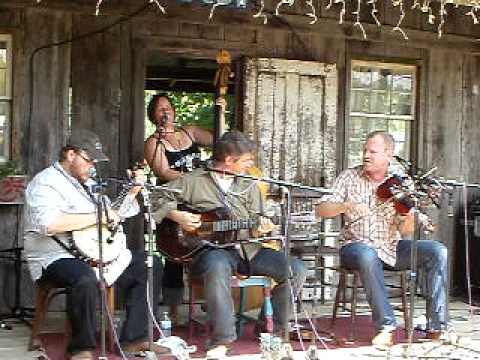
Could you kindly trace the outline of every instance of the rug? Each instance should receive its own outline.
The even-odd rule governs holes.
[[[348,341],[351,329],[351,321],[350,317],[338,318],[333,327],[331,325],[331,317],[314,319],[315,327],[322,341],[316,341],[316,344],[319,349],[331,349],[347,347],[351,348],[365,346],[369,346],[375,333],[375,329],[370,316],[357,316],[355,330],[355,342]],[[232,346],[231,355],[241,355],[256,354],[260,353],[259,342],[254,333],[254,325],[251,323],[245,325],[244,332]],[[66,344],[63,334],[41,334],[40,338],[48,356],[52,360],[65,360],[65,355]],[[179,326],[173,329],[173,334],[186,340],[188,344],[197,346],[197,352],[192,355],[192,358],[205,357],[205,343],[207,339],[205,327],[196,325],[193,338],[189,341],[188,336],[188,328]],[[294,350],[298,351],[307,348],[312,342],[311,340],[297,341],[292,340],[291,343]],[[404,329],[398,329],[395,334],[396,343],[401,343],[407,341],[406,335]],[[120,360],[123,358],[118,355],[109,353],[108,358],[114,360]],[[99,346],[97,346],[97,355],[99,355]]]

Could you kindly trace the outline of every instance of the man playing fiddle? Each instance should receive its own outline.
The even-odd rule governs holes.
[[[401,217],[396,211],[393,203],[389,202],[378,205],[377,188],[388,178],[389,166],[394,154],[394,141],[391,135],[383,131],[374,131],[367,136],[363,152],[363,165],[345,170],[338,176],[333,187],[333,194],[322,198],[322,202],[316,206],[316,216],[331,217],[343,214],[345,222],[344,243],[340,250],[340,262],[342,267],[359,271],[368,302],[371,308],[373,321],[378,332],[372,340],[373,345],[392,345],[396,322],[392,306],[388,300],[388,295],[384,280],[384,269],[406,270],[410,268],[412,239],[414,228],[414,219],[413,210]],[[427,316],[429,320],[427,336],[434,338],[438,337],[445,323],[447,267],[447,249],[441,242],[430,240],[417,241],[418,250],[417,267],[426,277],[424,293],[427,305]]]
[[[197,169],[167,184],[168,187],[182,190],[179,194],[167,193],[153,203],[155,211],[154,215],[156,222],[161,222],[165,217],[179,224],[181,228],[190,233],[201,226],[201,218],[199,214],[179,209],[176,205],[185,204],[197,210],[208,211],[220,208],[228,209],[234,219],[255,218],[259,220],[256,227],[239,231],[238,238],[244,239],[261,235],[270,232],[273,226],[269,220],[261,216],[263,199],[257,182],[233,175],[245,173],[253,165],[255,144],[242,133],[237,131],[226,132],[216,143],[213,162],[209,169]],[[238,248],[234,246],[226,248],[206,247],[194,256],[190,268],[191,275],[203,281],[208,317],[212,324],[213,328],[206,358],[223,358],[232,342],[236,340],[234,309],[230,285],[232,275],[238,274],[270,276],[277,284],[272,292],[274,332],[280,332],[288,320],[286,316],[292,302],[290,286],[288,279],[292,276],[293,288],[300,289],[307,273],[300,259],[290,261],[291,275],[287,265],[287,260],[283,252],[263,247],[257,243],[249,243]],[[257,328],[259,332],[263,330],[262,313]]]

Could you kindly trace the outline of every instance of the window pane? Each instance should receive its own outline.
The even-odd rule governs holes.
[[[8,144],[9,124],[9,104],[5,102],[0,102],[0,160],[6,160],[8,156],[7,149]]]
[[[368,129],[367,125],[368,119],[363,117],[353,117],[353,115],[350,119],[350,132],[349,137],[350,141],[361,141],[365,138],[368,133]]]
[[[390,120],[388,123],[388,131],[393,137],[395,141],[395,145],[396,153],[403,158],[408,159],[410,154],[409,141],[410,143],[411,121],[399,120]]]
[[[8,35],[0,34],[0,163],[9,160],[10,155],[9,151],[10,141],[11,115],[11,88],[11,37]]]
[[[0,69],[2,68],[6,68],[7,66],[7,43],[3,41],[0,41]]]
[[[6,96],[7,94],[7,90],[6,86],[7,86],[6,78],[7,74],[7,70],[5,69],[0,69],[0,96]]]
[[[391,113],[395,115],[411,115],[412,113],[412,107],[411,100],[412,98],[410,93],[406,93],[392,92],[392,94]]]
[[[361,90],[352,90],[352,93],[351,98],[352,96],[351,104],[352,102],[351,111],[354,112],[370,112],[370,95],[369,91]]]
[[[386,114],[390,113],[389,104],[388,93],[385,91],[376,91],[371,93],[371,106],[370,113],[379,114]]]
[[[363,143],[368,133],[375,130],[384,130],[388,132],[394,137],[396,144],[396,153],[405,158],[409,159],[410,139],[415,114],[414,112],[415,86],[414,82],[416,70],[415,66],[364,61],[353,61],[351,68],[350,113],[349,120],[346,131],[347,135],[347,162],[349,166],[360,164],[362,159]],[[401,115],[401,119],[396,117]]]
[[[372,88],[375,89],[382,90],[386,90],[388,87],[388,79],[390,76],[390,72],[382,69],[383,70],[372,72]]]
[[[412,76],[410,75],[398,75],[396,76],[392,76],[392,90],[410,92],[412,91]]]
[[[357,71],[353,72],[352,75],[352,85],[351,83],[352,88],[370,88],[371,86],[371,73],[369,69],[363,68],[365,69],[358,68]]]
[[[369,119],[369,133],[373,131],[379,130],[384,131],[388,131],[388,129],[387,120],[383,118],[373,118]]]

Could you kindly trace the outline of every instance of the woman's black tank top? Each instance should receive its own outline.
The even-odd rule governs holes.
[[[193,140],[189,133],[185,130],[181,129],[190,139],[193,143],[189,147],[181,150],[175,151],[171,151],[164,147],[166,157],[169,165],[172,169],[183,172],[187,172],[191,171],[199,166],[201,158],[201,152],[197,144]]]

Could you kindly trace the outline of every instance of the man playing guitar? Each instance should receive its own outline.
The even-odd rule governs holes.
[[[153,201],[154,217],[157,223],[165,219],[176,222],[185,232],[193,232],[201,227],[201,214],[178,209],[178,205],[182,204],[201,212],[205,212],[221,208],[229,210],[232,219],[261,218],[256,228],[236,231],[236,238],[240,240],[261,235],[271,231],[274,225],[265,218],[261,217],[263,205],[262,195],[257,182],[233,176],[244,172],[253,165],[255,144],[241,132],[234,131],[225,133],[216,143],[212,167],[206,170],[197,169],[167,184],[168,187],[180,190],[179,194],[170,192]],[[287,269],[287,261],[284,253],[263,247],[257,243],[249,243],[241,246],[221,247],[207,246],[193,256],[190,267],[191,275],[203,281],[208,314],[213,326],[213,331],[208,345],[207,358],[221,358],[225,356],[229,346],[236,338],[233,301],[231,295],[230,278],[237,273],[249,275],[262,275],[271,277],[277,284],[272,293],[274,332],[281,332],[288,320],[287,315],[292,300],[288,279],[291,275]],[[293,287],[300,288],[305,278],[305,268],[300,260],[293,260],[290,265],[293,276]],[[257,325],[257,331],[263,331],[263,311]]]
[[[78,231],[95,225],[97,221],[96,206],[99,197],[90,191],[95,182],[90,178],[96,162],[108,160],[102,150],[102,146],[97,135],[87,130],[79,130],[73,132],[59,154],[59,160],[36,175],[28,185],[25,195],[25,224],[24,247],[33,280],[47,281],[67,289],[67,314],[72,326],[72,335],[68,350],[70,359],[81,360],[94,359],[93,351],[96,347],[95,330],[96,301],[98,297],[97,277],[90,263],[76,257],[69,239],[73,231]],[[122,333],[120,339],[123,349],[128,352],[144,351],[149,349],[147,324],[148,312],[146,297],[146,272],[143,252],[132,256],[123,241],[120,253],[128,254],[112,261],[115,265],[117,274],[109,279],[111,283],[118,277],[117,284],[128,290],[126,295],[127,311]],[[140,210],[135,198],[141,186],[135,186],[130,190],[117,210],[113,210],[106,201],[105,206],[107,211],[102,220],[104,224],[116,227],[119,219],[135,215]],[[165,348],[154,344],[154,351],[165,352]],[[144,175],[138,171],[136,179],[141,181]],[[155,300],[158,304],[158,289],[154,288]],[[160,274],[162,269],[155,269]]]

